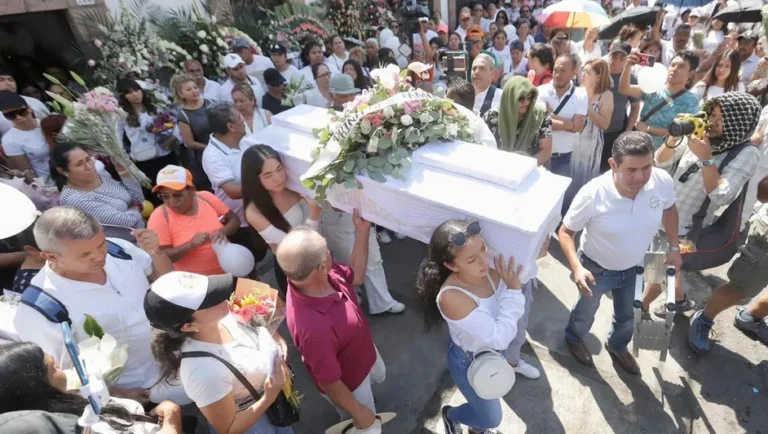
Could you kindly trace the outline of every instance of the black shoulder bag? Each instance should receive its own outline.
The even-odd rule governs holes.
[[[277,398],[269,407],[266,412],[266,416],[273,425],[279,427],[287,427],[300,421],[300,409],[294,407],[289,402],[284,392],[282,390]],[[255,401],[262,396],[242,373],[234,366],[226,360],[212,353],[204,351],[181,352],[181,358],[212,358],[217,360],[229,369],[232,373],[249,392]],[[293,372],[290,376],[293,377]]]

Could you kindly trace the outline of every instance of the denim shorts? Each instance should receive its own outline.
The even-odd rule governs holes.
[[[768,285],[768,225],[757,215],[751,222],[747,240],[745,244],[739,248],[739,254],[732,264],[728,271],[728,277],[733,288],[745,296],[753,297]]]

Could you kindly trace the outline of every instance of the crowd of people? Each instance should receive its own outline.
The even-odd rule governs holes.
[[[414,72],[412,85],[442,95],[471,112],[499,150],[528,155],[552,173],[572,179],[563,201],[557,236],[580,294],[563,334],[567,347],[579,362],[592,367],[592,356],[583,339],[592,327],[602,294],[613,293],[614,323],[604,346],[621,368],[637,376],[641,369],[627,348],[633,336],[635,267],[646,265],[643,317],[651,320],[651,306],[662,290],[665,266],[694,271],[731,260],[740,233],[748,226],[746,239],[728,270],[728,279],[691,318],[688,341],[693,352],[703,355],[711,350],[710,333],[717,315],[751,297],[753,301],[737,310],[734,326],[768,343],[768,166],[766,135],[768,115],[768,42],[759,27],[710,18],[727,3],[720,0],[694,11],[667,6],[651,24],[628,24],[614,40],[600,40],[597,28],[578,32],[537,22],[550,1],[512,0],[508,2],[481,2],[458,10],[456,29],[451,30],[438,13],[420,22],[418,34],[406,35],[398,22],[388,23],[358,47],[336,34],[323,44],[307,41],[297,58],[279,43],[267,47],[266,56],[252,51],[248,41],[235,39],[223,61],[227,78],[205,77],[199,60],[189,58],[165,90],[150,86],[139,76],[124,77],[115,86],[120,107],[127,115],[118,128],[128,154],[153,185],[148,189],[117,161],[60,138],[67,119],[43,103],[36,80],[0,63],[0,129],[2,148],[0,179],[26,193],[42,213],[28,229],[0,243],[0,287],[11,299],[34,287],[64,306],[77,338],[87,314],[129,351],[127,361],[109,391],[114,400],[104,409],[94,432],[112,432],[151,427],[163,433],[185,432],[179,406],[194,404],[215,433],[283,434],[293,432],[267,416],[291,372],[285,361],[289,349],[281,334],[243,328],[226,307],[236,281],[225,273],[214,246],[233,242],[251,251],[257,264],[274,257],[273,269],[292,340],[317,390],[362,433],[381,429],[371,385],[386,379],[386,367],[375,345],[366,315],[403,313],[406,306],[391,295],[379,246],[404,236],[290,190],[281,155],[254,135],[271,125],[273,117],[301,103],[338,111],[373,84],[372,70],[392,64]],[[444,406],[441,414],[446,433],[494,433],[502,419],[500,399],[483,399],[468,375],[473,360],[488,349],[500,352],[514,373],[535,381],[542,372],[520,355],[536,288],[538,270],[522,270],[511,258],[491,257],[478,220],[449,220],[435,229],[413,286],[427,328],[446,322],[450,340],[446,355],[449,372],[468,403],[456,407]],[[0,331],[0,375],[9,382],[0,391],[0,414],[31,409],[80,416],[88,401],[67,389],[62,367],[72,366],[58,325],[32,305],[20,303],[9,330]],[[649,55],[665,68],[666,84],[651,93],[637,82]],[[682,279],[677,279],[674,305],[661,304],[652,313],[660,317],[695,310]],[[706,133],[673,134],[671,125],[693,115],[706,124]],[[174,122],[174,136],[161,139],[148,128],[161,115]],[[466,54],[467,73],[444,68],[445,51]],[[165,92],[174,99],[169,107],[159,105],[154,94]],[[603,5],[615,16],[625,7],[609,0]],[[695,48],[691,32],[704,32],[703,48]],[[151,423],[140,417],[150,408],[159,419]],[[288,83],[309,87],[288,95]],[[53,190],[53,200],[43,201],[36,194]],[[264,270],[254,266],[249,276],[256,280]],[[412,50],[391,49],[409,43]],[[632,0],[626,10],[644,2]]]

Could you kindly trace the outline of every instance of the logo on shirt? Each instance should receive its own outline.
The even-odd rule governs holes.
[[[658,196],[651,196],[649,199],[649,206],[651,209],[655,209],[659,207],[661,205],[662,201]]]

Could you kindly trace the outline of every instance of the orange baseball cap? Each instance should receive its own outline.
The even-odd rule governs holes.
[[[168,165],[157,174],[156,185],[151,191],[155,194],[160,187],[164,187],[179,191],[189,187],[194,187],[193,178],[190,171],[182,167],[174,165]]]
[[[481,26],[477,25],[473,25],[467,30],[466,34],[466,38],[474,37],[483,38],[484,38],[485,35],[483,30],[482,30]]]

